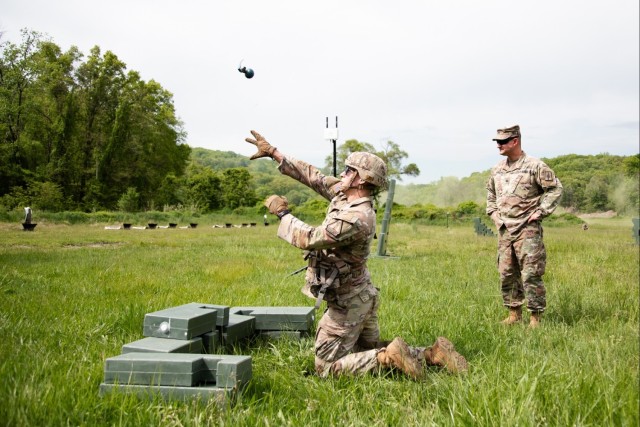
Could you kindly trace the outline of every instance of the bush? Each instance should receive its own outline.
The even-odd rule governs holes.
[[[134,187],[129,187],[125,193],[121,196],[117,203],[119,210],[125,212],[135,212],[139,210],[140,200],[140,195]]]
[[[544,219],[543,225],[559,226],[568,225],[581,225],[586,222],[575,215],[570,213],[563,213],[558,215],[552,215]]]
[[[392,216],[395,218],[409,220],[424,219],[432,221],[435,220],[442,220],[446,219],[447,209],[439,208],[432,204],[422,205],[417,204],[409,207],[398,205],[394,203],[392,210]]]
[[[31,206],[35,209],[51,211],[58,211],[64,209],[64,198],[62,190],[60,186],[52,182],[31,182],[28,187],[28,191],[31,201]]]
[[[463,202],[459,204],[454,211],[454,216],[459,217],[473,215],[478,216],[478,215],[482,216],[485,215],[485,209],[476,203],[472,201],[466,201],[468,202]]]
[[[308,221],[321,221],[325,217],[328,205],[327,201],[323,199],[314,199],[306,202],[299,206],[290,205],[290,209],[294,212],[296,216],[303,220]]]

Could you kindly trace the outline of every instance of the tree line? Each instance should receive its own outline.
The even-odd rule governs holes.
[[[173,106],[173,95],[154,80],[143,81],[137,71],[132,71],[110,51],[103,53],[96,45],[86,58],[75,46],[63,53],[60,47],[42,34],[24,29],[21,44],[0,40],[0,207],[9,210],[24,206],[50,211],[149,210],[177,210],[184,208],[200,213],[256,206],[270,194],[286,195],[292,205],[319,208],[319,197],[305,186],[278,173],[273,162],[263,160],[250,162],[248,158],[235,153],[188,147],[187,134]],[[637,213],[640,155],[626,157],[603,154],[592,156],[570,155],[544,160],[555,170],[566,190],[560,205],[571,211],[615,210],[622,213]],[[430,206],[458,207],[463,211],[483,206],[486,195],[485,185],[489,170],[463,178],[445,177],[431,184],[396,185],[395,202],[416,208],[411,212],[431,212]],[[337,147],[337,162],[340,171],[348,154],[354,151],[373,151],[387,162],[390,176],[401,181],[402,176],[418,176],[420,172],[415,163],[403,164],[409,155],[391,140],[380,150],[365,142],[351,139]],[[327,157],[322,171],[332,174],[333,158]]]
[[[563,196],[560,201],[560,206],[569,212],[588,212],[613,210],[621,214],[638,215],[639,201],[640,154],[629,156],[620,156],[603,153],[596,155],[583,155],[571,154],[541,159],[552,168],[562,183],[564,189]],[[486,200],[486,184],[491,170],[485,170],[460,179],[455,177],[444,177],[437,181],[429,184],[411,184],[404,186],[396,186],[396,195],[394,200],[403,205],[430,205],[442,207],[453,207],[470,200],[482,206]]]
[[[35,197],[47,209],[90,210],[116,208],[123,195],[135,191],[144,204],[163,204],[174,179],[184,175],[191,149],[184,143],[186,134],[174,108],[172,94],[155,81],[144,81],[136,71],[127,71],[125,64],[109,51],[102,53],[99,47],[94,47],[86,58],[75,46],[65,52],[48,38],[34,31],[22,30],[22,40],[19,45],[0,39],[2,51],[0,58],[0,192],[5,204]]]

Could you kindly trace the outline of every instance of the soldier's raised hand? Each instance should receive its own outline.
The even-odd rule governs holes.
[[[254,155],[249,158],[252,160],[264,157],[273,157],[273,152],[277,149],[267,142],[265,138],[255,131],[252,130],[250,131],[254,138],[246,138],[245,141],[250,143],[256,146],[258,150]]]

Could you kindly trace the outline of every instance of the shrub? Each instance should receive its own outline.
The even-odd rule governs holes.
[[[140,202],[140,195],[134,187],[129,187],[126,192],[122,195],[118,201],[117,205],[119,210],[125,212],[134,212],[138,211]]]
[[[558,215],[552,215],[544,219],[544,225],[558,226],[567,225],[581,225],[586,222],[575,215],[570,213],[563,213]]]
[[[472,201],[467,201],[459,204],[454,211],[454,215],[457,217],[472,215],[485,215],[484,208]]]
[[[27,191],[31,203],[30,205],[35,209],[51,211],[58,211],[64,209],[64,198],[62,190],[59,185],[52,182],[33,182],[29,184]]]

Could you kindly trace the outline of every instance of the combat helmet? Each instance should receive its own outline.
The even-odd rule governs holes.
[[[385,189],[387,186],[387,167],[384,161],[379,157],[373,154],[366,152],[353,152],[346,158],[345,165],[358,171],[359,176],[365,181],[381,189]]]

